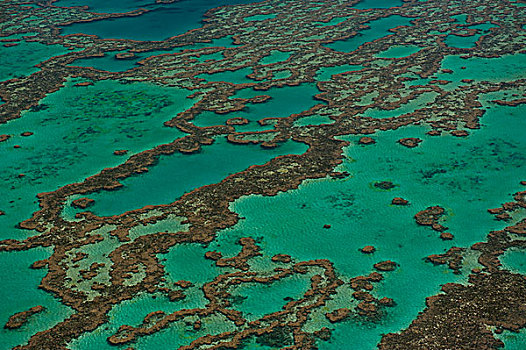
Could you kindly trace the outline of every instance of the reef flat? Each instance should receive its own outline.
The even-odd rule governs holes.
[[[1,347],[8,349],[352,349],[520,349],[526,347],[526,274],[524,261],[526,245],[526,10],[524,1],[386,0],[230,0],[53,1],[8,0],[0,3],[0,207]]]

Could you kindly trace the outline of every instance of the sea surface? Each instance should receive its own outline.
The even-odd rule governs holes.
[[[383,334],[404,330],[425,306],[425,298],[438,293],[443,284],[451,282],[466,283],[471,268],[479,267],[476,254],[467,255],[461,273],[456,275],[444,265],[434,266],[423,259],[428,255],[443,253],[453,246],[467,247],[484,240],[489,232],[509,225],[486,212],[509,200],[526,172],[526,105],[502,106],[491,101],[504,97],[495,92],[480,96],[483,111],[481,126],[462,139],[451,135],[429,136],[427,126],[415,125],[374,133],[375,145],[359,145],[359,136],[343,136],[338,138],[349,142],[337,171],[348,172],[349,177],[306,180],[296,189],[273,196],[250,195],[234,201],[229,207],[242,219],[234,226],[221,231],[209,245],[179,244],[157,257],[164,262],[167,281],[191,280],[194,284],[183,301],[172,302],[165,296],[142,293],[115,306],[108,315],[108,322],[68,343],[70,349],[125,349],[130,345],[112,346],[106,341],[122,324],[139,325],[147,313],[160,310],[166,312],[203,307],[208,303],[200,287],[230,269],[218,267],[203,255],[213,249],[230,258],[240,252],[239,238],[252,237],[260,244],[262,255],[251,263],[254,269],[272,266],[271,256],[288,253],[296,260],[331,259],[339,275],[348,278],[372,273],[374,263],[383,260],[395,260],[400,266],[375,287],[375,295],[393,298],[398,306],[388,309],[379,323],[353,319],[331,324],[323,314],[336,309],[336,302],[312,314],[306,329],[332,328],[332,339],[316,343],[320,350],[347,349],[375,349]],[[18,228],[18,224],[39,209],[37,194],[55,190],[120,164],[133,155],[186,136],[186,132],[162,124],[199,102],[190,90],[136,81],[101,80],[90,86],[75,86],[86,79],[69,77],[62,88],[44,97],[37,106],[23,112],[21,117],[0,126],[0,134],[14,135],[0,145],[0,208],[6,213],[0,217],[0,239],[23,239],[36,233]],[[88,210],[101,217],[117,215],[149,205],[169,204],[199,187],[221,182],[227,176],[283,155],[306,153],[308,145],[290,139],[269,150],[255,144],[238,145],[227,142],[226,137],[219,137],[196,153],[163,155],[149,171],[123,180],[121,189],[87,194],[96,203]],[[126,0],[110,1],[58,0],[56,6],[87,6],[96,13],[121,13],[143,8],[149,11],[143,15],[72,24],[59,28],[61,34],[91,34],[104,39],[163,40],[200,27],[206,11],[217,6],[255,3],[249,0],[184,0],[162,5],[152,0]],[[52,255],[52,247],[16,252],[0,252],[0,301],[0,326],[15,313],[40,304],[46,308],[17,330],[0,329],[0,349],[7,349],[27,342],[31,336],[68,318],[75,311],[38,287],[47,270],[30,270],[29,265]],[[313,82],[293,86],[273,87],[263,92],[247,87],[230,98],[267,95],[271,98],[265,103],[249,103],[244,110],[222,114],[203,110],[191,122],[199,128],[225,124],[229,118],[246,117],[248,124],[235,127],[238,132],[268,131],[274,127],[257,123],[260,119],[298,114],[327,103],[318,98],[317,82],[330,81],[334,75],[363,69],[363,65],[350,64],[320,69]],[[406,83],[416,85],[443,78],[452,81],[445,89],[460,87],[462,78],[478,81],[506,81],[524,77],[526,63],[525,53],[492,58],[450,56],[441,61],[441,69],[453,69],[453,74],[438,73],[431,79],[420,78]],[[309,289],[311,274],[289,277],[270,285],[244,284],[233,292],[237,299],[233,306],[250,321],[280,310],[288,298],[298,299]],[[13,47],[0,47],[0,81],[28,76],[39,70],[37,63],[70,51],[60,45],[44,45],[26,40]],[[232,324],[221,315],[202,318],[202,329],[191,333],[184,321],[177,321],[158,333],[138,338],[133,348],[150,350],[181,347],[202,336],[235,330]],[[360,35],[327,44],[324,49],[351,53],[367,43],[390,34],[389,28],[411,25],[411,18],[394,15],[373,21]],[[138,66],[137,61],[166,51],[144,52],[132,60],[115,60],[118,51],[100,57],[75,60],[70,66],[91,67],[99,71],[124,72]],[[413,214],[435,204],[447,209],[443,223],[455,237],[454,242],[439,240],[437,232],[414,223]],[[368,109],[365,117],[387,118],[411,112],[433,102],[438,94],[430,91],[394,110]],[[251,67],[197,76],[207,82],[253,83]],[[174,217],[133,230],[130,237],[171,230],[188,230],[181,218]],[[450,47],[469,48],[493,27],[489,22],[473,27],[479,33],[471,38],[448,34],[444,42]],[[510,249],[500,258],[505,269],[526,274],[526,252]],[[400,59],[419,52],[420,46],[394,46],[376,56],[380,59]],[[304,117],[293,122],[295,127],[327,125],[335,122],[325,113]],[[508,349],[522,349],[526,338],[524,330],[516,334],[505,332],[499,336]],[[402,1],[364,0],[353,7],[360,10],[400,6]],[[90,253],[103,259],[120,243],[109,237],[106,244],[93,244]],[[259,63],[270,64],[287,61],[295,52],[273,51]],[[68,198],[62,217],[71,222],[80,210],[69,205],[80,196]],[[424,140],[417,148],[405,148],[396,141],[407,136]],[[230,35],[215,42],[191,47],[233,46]],[[351,298],[348,284],[340,287],[336,298]],[[380,181],[390,181],[396,186],[388,191],[373,186]],[[244,349],[275,349],[255,342],[247,342]],[[374,256],[363,254],[358,250],[369,244],[377,248]],[[390,205],[395,196],[409,200],[410,206]],[[319,26],[336,25],[345,19],[336,18]],[[221,53],[199,59],[223,60]],[[114,156],[113,151],[126,149],[126,155]],[[253,17],[244,20],[260,20],[272,17]],[[30,137],[19,136],[24,132],[34,132]]]

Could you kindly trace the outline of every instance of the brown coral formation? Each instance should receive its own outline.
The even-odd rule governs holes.
[[[526,284],[523,276],[503,271],[498,273],[471,275],[468,286],[457,284],[445,284],[442,289],[444,293],[427,298],[425,311],[418,316],[407,329],[398,334],[390,333],[384,336],[379,345],[379,349],[383,350],[394,349],[414,349],[423,348],[438,349],[463,347],[477,349],[495,349],[504,345],[501,341],[495,338],[488,327],[497,327],[509,330],[515,331],[526,326]]]
[[[387,261],[383,261],[375,264],[374,267],[376,269],[379,271],[391,271],[395,270],[398,265],[398,264],[392,261],[388,260]]]
[[[365,136],[360,138],[358,143],[360,144],[367,145],[376,143],[376,142],[373,138]]]
[[[399,197],[394,197],[391,203],[393,205],[403,205],[401,206],[409,205],[409,201],[408,201],[404,199]]]
[[[403,138],[399,140],[398,139],[398,143],[406,147],[411,148],[417,147],[423,140],[418,138]]]
[[[74,200],[72,203],[71,203],[73,207],[83,209],[85,209],[93,205],[95,201],[93,199],[85,197]]]
[[[449,269],[453,270],[455,274],[460,274],[460,270],[462,266],[463,257],[463,253],[467,249],[456,247],[451,247],[446,253],[440,254],[434,254],[427,257],[426,260],[436,265],[448,264]]]
[[[29,319],[32,315],[39,313],[43,311],[44,311],[44,307],[40,305],[39,305],[26,310],[12,315],[4,326],[4,328],[11,329],[16,329],[22,327]]]
[[[414,216],[415,220],[418,225],[427,226],[431,226],[432,229],[436,231],[441,232],[445,231],[447,228],[439,223],[439,221],[445,213],[445,209],[439,206],[433,206],[419,212]]]

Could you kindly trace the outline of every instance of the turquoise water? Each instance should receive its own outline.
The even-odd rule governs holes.
[[[254,122],[264,118],[273,117],[287,117],[292,114],[296,114],[309,109],[314,106],[323,102],[314,99],[314,96],[320,92],[314,83],[306,83],[296,86],[286,86],[279,88],[275,87],[264,91],[250,89],[244,89],[232,97],[239,98],[249,98],[262,95],[267,95],[272,97],[263,103],[257,103],[247,104],[245,108],[241,111],[224,114],[219,114],[212,112],[205,111],[196,116],[193,122],[196,126],[203,127],[218,125],[222,124],[228,119],[235,117],[242,117]],[[261,127],[254,130],[262,131]]]
[[[509,249],[501,256],[499,258],[504,268],[505,268],[517,273],[526,274],[526,250]]]
[[[390,34],[389,29],[399,26],[406,26],[410,25],[411,18],[404,17],[396,15],[392,15],[365,24],[371,27],[360,32],[357,35],[344,40],[339,40],[326,45],[328,47],[334,50],[342,52],[351,52],[356,50],[359,46],[383,37]]]
[[[246,76],[253,73],[253,68],[247,67],[231,71],[230,70],[209,74],[206,73],[198,75],[196,77],[204,79],[208,81],[212,81],[216,82],[221,81],[239,84],[248,83],[254,83],[254,81]]]
[[[157,165],[153,166],[147,173],[128,178],[122,181],[124,187],[114,191],[105,191],[88,195],[96,203],[88,209],[98,215],[105,216],[120,214],[126,211],[140,208],[146,205],[167,204],[172,202],[185,193],[202,186],[218,182],[230,174],[243,170],[254,164],[262,164],[279,155],[292,154],[300,154],[306,151],[307,145],[290,141],[285,143],[274,149],[264,149],[257,145],[239,145],[228,143],[224,138],[216,140],[212,146],[203,146],[201,152],[189,155],[178,153],[167,156],[161,156]]]
[[[374,348],[382,333],[397,331],[407,326],[424,307],[425,297],[437,293],[443,283],[463,280],[443,266],[433,266],[423,261],[425,256],[442,252],[453,246],[468,246],[484,239],[490,230],[503,228],[506,224],[493,219],[486,209],[499,206],[502,201],[502,193],[513,193],[526,167],[526,140],[523,136],[526,125],[524,115],[526,107],[494,107],[482,118],[483,128],[462,139],[451,136],[433,137],[427,136],[423,127],[408,127],[375,135],[376,144],[367,146],[357,145],[358,137],[346,137],[354,143],[345,151],[348,159],[338,170],[351,172],[350,178],[339,180],[328,179],[307,181],[297,190],[279,194],[274,197],[251,196],[235,201],[231,208],[246,219],[220,234],[218,240],[210,246],[214,249],[234,244],[239,237],[250,236],[260,239],[266,258],[278,253],[289,254],[300,260],[329,258],[343,276],[354,276],[369,273],[375,262],[388,259],[398,262],[400,266],[396,271],[386,274],[385,282],[380,283],[376,291],[379,296],[392,297],[399,305],[387,311],[387,318],[379,324],[358,323],[350,321],[330,326],[336,329],[330,342],[319,344],[320,349],[342,349],[351,344],[360,344],[361,348]],[[447,214],[444,223],[455,236],[452,242],[441,241],[437,233],[414,222],[413,214],[431,205],[440,205],[446,208]],[[411,150],[395,143],[400,137],[419,137],[424,140],[419,147]],[[372,183],[384,180],[392,181],[398,186],[389,191],[375,189]],[[410,201],[410,206],[391,206],[391,199],[395,197],[402,197]],[[357,250],[366,245],[374,245],[378,250],[372,255],[364,255]],[[323,229],[323,224],[331,224],[331,230]],[[292,219],[296,225],[288,224]]]
[[[61,34],[65,35],[79,33],[96,35],[101,38],[128,39],[149,41],[162,40],[177,35],[182,34],[192,29],[200,27],[202,25],[201,21],[204,15],[210,8],[227,5],[244,4],[255,2],[254,0],[220,0],[214,1],[212,5],[209,0],[191,0],[191,7],[186,4],[189,0],[184,0],[181,2],[176,2],[172,4],[161,4],[148,7],[151,11],[138,16],[114,18],[90,22],[81,22],[62,27]],[[128,6],[130,1],[120,1],[123,5],[112,7],[115,5],[101,5],[107,10],[120,12],[123,10],[130,10],[136,6]]]
[[[0,168],[0,179],[8,189],[0,199],[0,210],[5,211],[6,215],[0,216],[1,239],[26,237],[31,232],[14,229],[17,223],[29,218],[37,208],[36,193],[52,191],[68,183],[77,182],[97,173],[105,167],[113,167],[123,162],[127,156],[113,156],[113,150],[124,149],[129,150],[128,156],[164,143],[170,142],[185,134],[175,129],[164,127],[163,123],[193,104],[192,100],[186,98],[188,91],[175,88],[163,88],[146,83],[121,84],[115,81],[102,81],[87,87],[73,87],[75,81],[70,81],[60,90],[44,98],[35,110],[24,112],[23,117],[0,126],[0,133],[13,135],[8,141],[0,143],[1,158],[11,166]],[[34,132],[33,136],[21,137],[21,133],[27,131]],[[25,174],[24,178],[17,178],[18,174]],[[13,145],[21,145],[17,150]]]
[[[16,78],[19,78],[30,75],[40,70],[36,65],[54,56],[65,54],[71,52],[60,45],[46,45],[35,42],[30,42],[20,41],[17,46],[7,47],[0,45],[0,81]]]
[[[450,90],[464,84],[460,81],[463,79],[472,79],[476,81],[489,81],[494,82],[515,80],[523,78],[524,72],[524,63],[526,59],[526,54],[516,54],[512,55],[504,55],[499,58],[485,58],[475,57],[464,59],[459,56],[453,55],[445,57],[440,68],[453,70],[453,73],[446,73],[438,72],[435,76],[440,80],[449,80],[453,82],[449,84],[443,89]],[[465,66],[465,69],[460,68]]]
[[[376,55],[375,56],[379,58],[400,58],[409,56],[419,51],[421,48],[417,46],[411,45],[406,45],[402,46],[393,46],[391,47],[387,50],[380,53]]]
[[[445,40],[446,45],[451,47],[462,48],[470,48],[474,47],[476,42],[480,39],[480,37],[489,33],[490,29],[497,26],[488,22],[481,24],[468,26],[467,28],[474,29],[478,29],[478,34],[473,35],[465,37],[452,34],[448,35]]]
[[[168,53],[168,51],[154,51],[142,53],[135,54],[136,57],[132,59],[116,59],[115,54],[127,52],[125,51],[116,51],[107,53],[102,57],[94,57],[75,60],[70,66],[88,67],[92,67],[96,69],[101,70],[113,72],[118,72],[128,70],[137,67],[137,62],[147,57]]]
[[[243,315],[248,321],[252,321],[258,319],[267,314],[273,313],[281,310],[283,306],[288,302],[283,299],[288,297],[298,301],[310,287],[310,275],[294,275],[289,277],[276,281],[271,284],[247,283],[235,288],[232,294],[235,297],[241,297],[239,301],[234,302],[235,309],[241,311]]]
[[[291,56],[291,52],[283,52],[279,50],[272,50],[270,54],[267,56],[263,57],[260,61],[261,64],[270,64],[285,61]]]
[[[276,17],[276,15],[274,14],[263,14],[261,15],[257,15],[249,16],[244,18],[245,21],[262,21],[268,19],[272,19]]]
[[[40,281],[47,273],[46,269],[38,270],[30,269],[30,265],[35,261],[48,258],[53,250],[49,248],[35,248],[29,251],[15,252],[0,252],[0,259],[0,277],[2,281],[2,288],[0,288],[0,297],[3,301],[0,310],[0,336],[2,349],[7,349],[26,342],[34,333],[48,329],[71,315],[73,311],[51,295],[38,288]],[[26,310],[37,305],[45,306],[45,310],[30,317],[27,323],[17,330],[4,329],[3,326],[13,314]]]
[[[401,6],[403,4],[402,0],[361,0],[360,2],[355,5],[351,6],[354,8],[359,9],[382,8],[388,8],[397,6]]]

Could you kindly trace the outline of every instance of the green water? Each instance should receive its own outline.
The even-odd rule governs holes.
[[[283,306],[288,302],[283,299],[287,297],[299,300],[310,287],[310,275],[294,275],[289,277],[276,281],[271,284],[247,283],[235,288],[232,295],[241,299],[234,303],[235,308],[243,313],[243,317],[250,321],[256,320],[267,314],[273,313],[281,310]]]
[[[331,326],[320,321],[319,327],[328,326],[335,329],[331,342],[319,343],[320,349],[343,349],[352,344],[364,349],[372,349],[380,339],[381,334],[400,330],[408,325],[424,307],[425,297],[437,293],[443,283],[464,280],[443,266],[433,266],[423,261],[425,256],[443,252],[453,246],[468,246],[484,239],[490,230],[502,229],[506,224],[493,219],[486,209],[499,206],[502,201],[502,193],[513,193],[516,189],[521,175],[526,169],[526,140],[523,136],[526,126],[526,107],[494,107],[482,118],[483,128],[462,139],[451,136],[433,137],[427,136],[423,127],[408,127],[375,135],[376,144],[367,146],[357,145],[358,137],[346,137],[354,143],[346,149],[347,159],[338,170],[351,172],[351,177],[341,180],[326,179],[307,181],[296,190],[278,194],[274,197],[251,196],[235,201],[231,208],[245,218],[233,228],[223,231],[211,247],[215,249],[234,244],[239,237],[250,236],[261,240],[264,256],[269,257],[279,253],[289,254],[300,260],[329,258],[342,275],[351,277],[371,272],[374,262],[390,259],[401,264],[396,271],[385,274],[386,280],[378,285],[376,292],[379,296],[392,297],[399,305],[388,310],[386,318],[378,324],[360,323],[349,321]],[[448,243],[440,240],[437,233],[414,222],[413,214],[431,205],[440,205],[446,208],[447,214],[443,223],[456,238]],[[419,147],[411,150],[396,143],[402,137],[419,137],[424,140]],[[390,191],[378,190],[371,183],[384,180],[393,181],[397,186]],[[402,197],[410,201],[410,206],[391,206],[393,197]],[[372,255],[364,255],[357,250],[366,245],[374,245],[378,250]],[[331,229],[324,229],[323,224],[331,224]]]
[[[526,251],[522,250],[513,249],[509,249],[501,256],[499,258],[504,268],[508,269],[514,272],[522,274],[526,274]]]
[[[262,21],[268,19],[272,19],[276,17],[276,15],[274,14],[266,14],[264,15],[259,15],[249,16],[244,18],[245,21]]]
[[[128,51],[116,51],[107,53],[102,57],[94,57],[75,60],[70,66],[88,67],[92,67],[99,70],[114,72],[118,72],[128,70],[132,68],[137,67],[137,62],[147,57],[168,53],[167,51],[151,51],[151,52],[135,54],[137,56],[132,59],[116,59],[115,55],[119,53],[123,53]]]
[[[73,313],[72,309],[66,306],[49,294],[38,288],[40,281],[47,273],[46,269],[38,270],[30,269],[30,265],[35,261],[48,258],[53,250],[49,248],[35,248],[31,250],[19,252],[0,253],[0,273],[2,284],[0,291],[0,297],[3,302],[0,311],[0,330],[1,348],[7,349],[27,342],[34,333],[46,330],[67,318]],[[4,329],[3,326],[13,314],[26,310],[37,305],[42,305],[45,310],[30,317],[27,323],[17,330]]]
[[[10,166],[0,168],[0,178],[7,190],[0,198],[0,210],[5,211],[6,215],[0,216],[1,238],[21,238],[32,233],[15,229],[17,223],[29,218],[32,212],[37,210],[36,193],[52,191],[68,183],[77,182],[97,173],[105,167],[112,167],[121,163],[130,155],[179,138],[184,134],[176,129],[164,127],[163,123],[193,104],[192,100],[186,98],[188,91],[175,88],[162,88],[146,83],[121,84],[115,81],[102,81],[87,87],[74,87],[75,81],[69,81],[65,87],[43,99],[37,108],[23,113],[23,117],[0,126],[0,133],[13,135],[8,141],[0,143],[1,158]],[[129,150],[128,156],[114,156],[113,150],[125,149]],[[21,133],[27,131],[34,132],[33,136],[21,137]],[[18,174],[25,174],[24,178],[18,178]],[[13,145],[21,145],[17,150]]]
[[[291,56],[291,52],[283,52],[279,50],[272,50],[270,54],[267,56],[263,57],[260,61],[261,64],[270,64],[285,61]]]
[[[453,55],[445,57],[440,68],[453,70],[453,73],[447,73],[439,72],[433,76],[440,80],[448,80],[453,82],[442,88],[447,90],[451,90],[465,83],[460,82],[463,79],[472,79],[476,81],[487,81],[494,82],[515,80],[523,78],[524,72],[524,63],[526,60],[526,54],[516,54],[512,55],[504,55],[498,58],[485,58],[475,57],[464,59],[459,55]]]
[[[254,164],[262,164],[279,155],[294,154],[300,154],[306,151],[307,145],[291,141],[286,142],[273,149],[264,149],[257,145],[240,145],[228,143],[225,139],[219,138],[210,146],[204,146],[200,152],[188,155],[180,153],[160,157],[158,164],[154,166],[146,173],[128,178],[122,181],[123,187],[113,191],[104,191],[87,195],[96,202],[89,210],[100,216],[111,216],[148,205],[165,204],[171,203],[185,193],[202,186],[219,182],[227,176],[245,169]]]
[[[217,82],[220,81],[228,82],[237,84],[250,83],[255,82],[246,76],[253,73],[252,68],[248,67],[247,68],[243,68],[232,71],[228,71],[220,72],[209,74],[206,73],[198,75],[196,77],[204,79],[210,82],[211,81]]]
[[[351,6],[354,8],[359,9],[383,8],[388,8],[397,6],[401,6],[403,4],[402,0],[361,0],[360,2],[355,5]]]
[[[393,46],[391,47],[387,50],[380,53],[376,55],[375,56],[379,58],[400,58],[409,56],[419,51],[420,47],[412,45],[405,45],[403,46]]]
[[[399,26],[409,26],[410,25],[411,18],[404,17],[397,15],[393,15],[386,17],[366,23],[371,28],[363,30],[354,36],[344,40],[339,40],[326,45],[328,47],[334,50],[342,52],[351,52],[356,50],[359,46],[383,37],[390,34],[389,29]]]
[[[465,37],[452,34],[448,35],[445,40],[446,45],[451,47],[462,48],[470,48],[474,47],[476,42],[480,39],[480,37],[489,33],[490,29],[497,26],[488,22],[480,24],[466,27],[472,29],[477,29],[478,33],[474,35]]]
[[[30,42],[20,41],[17,46],[7,47],[0,45],[0,81],[28,76],[40,70],[40,68],[34,66],[37,64],[55,56],[61,55],[72,52],[60,45],[46,45],[35,42]]]
[[[264,91],[250,89],[244,89],[232,97],[239,98],[249,98],[262,95],[267,95],[272,98],[262,103],[257,103],[247,104],[242,111],[223,114],[205,111],[196,116],[193,121],[194,125],[201,127],[220,125],[226,122],[226,120],[235,117],[242,117],[254,122],[264,118],[273,117],[287,117],[292,114],[296,114],[309,109],[314,106],[323,102],[314,99],[314,96],[320,92],[314,83],[305,83],[297,86],[286,86],[279,88],[275,87]]]

